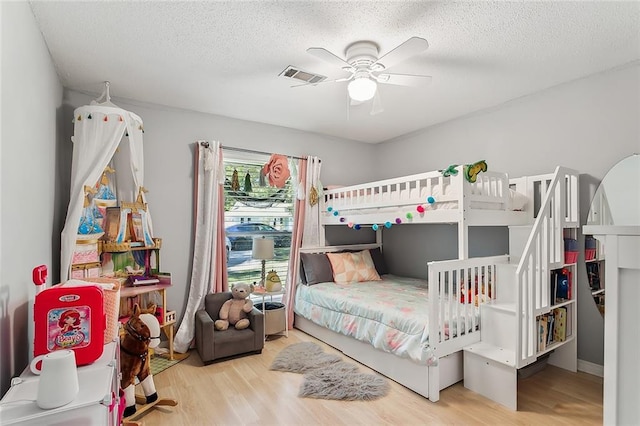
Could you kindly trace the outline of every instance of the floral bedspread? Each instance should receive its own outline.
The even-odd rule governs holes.
[[[428,290],[426,280],[415,279],[384,274],[381,281],[373,281],[349,284],[323,283],[311,286],[299,285],[296,293],[295,312],[317,324],[331,330],[371,344],[376,348],[424,364],[423,348],[428,342]]]

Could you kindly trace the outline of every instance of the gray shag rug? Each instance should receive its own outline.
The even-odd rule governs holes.
[[[324,353],[320,346],[312,342],[304,342],[291,345],[281,351],[274,360],[270,369],[304,374],[302,383],[298,395],[303,397],[338,400],[374,400],[386,395],[390,389],[387,380],[377,375],[359,372],[356,365],[342,361],[340,356]]]

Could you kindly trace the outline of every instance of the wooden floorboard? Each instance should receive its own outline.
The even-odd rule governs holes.
[[[602,425],[602,379],[585,373],[573,373],[551,366],[528,378],[519,381],[518,411],[512,411],[464,388],[462,381],[442,391],[439,402],[434,403],[391,381],[391,392],[385,397],[375,401],[333,401],[298,397],[297,393],[302,380],[302,375],[268,370],[270,364],[279,351],[291,344],[303,341],[315,341],[322,345],[326,352],[340,353],[298,330],[292,330],[287,337],[280,337],[267,341],[262,353],[204,366],[195,350],[183,361],[153,377],[159,397],[178,399],[177,407],[157,407],[139,419],[146,425],[234,425],[424,425]],[[364,366],[360,366],[361,372],[372,371]],[[355,362],[345,356],[346,361]]]

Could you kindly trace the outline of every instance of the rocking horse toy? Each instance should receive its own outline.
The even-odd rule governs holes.
[[[156,405],[166,405],[173,406],[177,405],[177,401],[170,399],[159,399],[150,369],[150,363],[149,348],[156,347],[159,343],[160,326],[157,320],[153,314],[141,314],[141,308],[136,304],[130,318],[124,326],[124,333],[120,340],[121,380],[121,387],[124,392],[126,407],[123,414],[125,419],[140,415]],[[136,377],[140,383],[145,396],[135,396],[135,381]],[[136,403],[144,404],[140,411],[136,410]]]

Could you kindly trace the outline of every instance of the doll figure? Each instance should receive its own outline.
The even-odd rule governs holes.
[[[80,329],[80,314],[77,310],[71,309],[62,313],[58,322],[62,334],[74,331]]]

